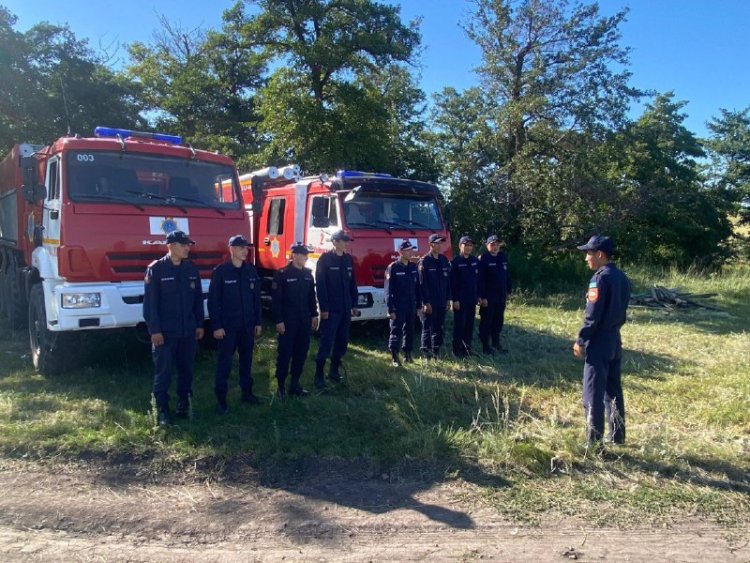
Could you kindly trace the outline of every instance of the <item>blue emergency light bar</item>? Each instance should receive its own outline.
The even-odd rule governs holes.
[[[177,145],[182,144],[182,137],[175,135],[171,135],[160,133],[155,133],[135,131],[125,129],[97,126],[94,131],[94,134],[98,137],[106,137],[126,139],[127,138],[134,137],[145,138]]]
[[[390,178],[394,177],[390,174],[384,173],[375,173],[358,171],[350,170],[339,170],[336,175],[341,178],[344,179],[362,177],[375,177]]]

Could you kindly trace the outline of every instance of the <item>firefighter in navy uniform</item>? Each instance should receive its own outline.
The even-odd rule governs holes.
[[[252,361],[255,338],[261,334],[261,310],[260,279],[254,265],[246,262],[250,244],[243,235],[235,235],[228,240],[230,259],[215,268],[212,275],[208,297],[208,308],[213,336],[217,342],[218,357],[215,375],[215,391],[217,399],[216,413],[225,414],[228,409],[227,400],[228,382],[235,350],[239,355],[239,379],[242,402],[257,404],[261,401],[253,394]]]
[[[399,357],[399,347],[404,355],[404,362],[412,362],[413,340],[414,326],[417,313],[422,305],[417,266],[411,262],[412,253],[415,248],[410,241],[406,240],[399,245],[399,259],[391,263],[387,268],[385,274],[385,291],[390,323],[389,349],[392,357],[392,364],[397,367],[401,365]]]
[[[325,388],[324,371],[326,360],[330,356],[331,360],[329,378],[335,382],[343,381],[339,371],[341,361],[347,350],[352,316],[358,316],[359,312],[357,308],[358,292],[355,276],[353,258],[347,251],[350,239],[342,229],[331,234],[333,249],[322,254],[317,263],[315,278],[317,286],[317,295],[320,307],[320,335],[319,348],[316,360],[315,385],[320,389]]]
[[[275,273],[272,289],[272,313],[278,336],[278,351],[276,369],[276,376],[278,384],[278,398],[285,399],[287,392],[285,382],[291,366],[291,379],[288,389],[289,395],[304,397],[308,393],[302,386],[300,381],[305,361],[310,345],[311,332],[318,328],[318,312],[315,291],[315,281],[311,270],[305,267],[309,249],[299,241],[291,249],[292,260],[288,265]]]
[[[504,323],[504,317],[507,299],[512,289],[510,276],[508,270],[508,256],[500,247],[504,246],[496,235],[492,235],[486,239],[487,250],[479,259],[479,283],[480,313],[479,336],[485,354],[493,354],[495,350],[500,351],[500,336]]]
[[[462,236],[459,242],[460,254],[454,258],[451,264],[450,278],[451,282],[451,295],[453,302],[454,323],[453,338],[453,353],[458,357],[465,357],[471,354],[471,348],[478,296],[479,260],[471,254],[475,245],[469,236]]]
[[[204,333],[203,324],[204,319],[203,294],[198,269],[188,258],[190,247],[195,244],[183,231],[173,231],[167,235],[166,242],[169,251],[164,257],[151,263],[146,270],[143,314],[151,337],[152,353],[155,366],[153,393],[157,409],[158,423],[163,426],[170,424],[169,390],[173,368],[177,369],[177,401],[176,416],[185,418],[189,415],[192,391],[193,367],[197,340],[202,338]]]
[[[577,248],[586,252],[586,261],[589,268],[596,271],[589,283],[584,321],[573,347],[574,356],[585,358],[583,377],[583,402],[586,414],[587,442],[591,445],[598,443],[603,439],[605,410],[609,423],[608,442],[625,443],[625,412],[621,378],[622,346],[620,328],[625,323],[631,288],[628,277],[612,263],[611,258],[614,251],[614,242],[606,236],[595,235],[584,245]]]
[[[420,349],[424,358],[437,357],[444,340],[445,320],[447,311],[450,306],[450,261],[441,253],[442,246],[446,239],[438,234],[432,234],[428,239],[430,247],[430,252],[420,259],[417,266],[420,280],[420,291],[423,305],[419,317],[422,324],[421,343]]]

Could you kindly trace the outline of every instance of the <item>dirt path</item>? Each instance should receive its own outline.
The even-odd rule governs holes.
[[[476,487],[462,482],[436,485],[424,489],[406,480],[392,483],[380,478],[356,481],[325,477],[284,487],[228,482],[183,478],[157,481],[135,475],[81,469],[51,469],[18,462],[0,463],[0,560],[5,561],[379,561],[694,561],[749,562],[748,535],[689,521],[677,528],[613,530],[597,528],[572,519],[545,522],[541,527],[518,526],[474,502]]]

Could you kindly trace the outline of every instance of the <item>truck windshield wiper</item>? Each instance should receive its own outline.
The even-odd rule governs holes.
[[[120,198],[114,196],[103,194],[79,194],[84,203],[86,199],[94,199],[108,201],[112,201],[120,203],[124,203],[132,205],[141,211],[145,211],[145,209],[140,205],[134,202],[130,201],[126,199]]]
[[[226,214],[224,211],[217,207],[210,205],[210,203],[205,201],[205,200],[178,195],[172,195],[171,198],[174,199],[179,199],[183,201],[187,201],[189,202],[202,204],[202,206],[211,208],[218,212],[220,215],[225,216]]]
[[[185,214],[188,214],[188,210],[183,207],[176,204],[173,197],[167,197],[156,194],[131,190],[127,190],[127,193],[130,193],[146,199],[162,201],[173,207],[177,208]]]
[[[423,223],[417,221],[409,220],[408,223],[418,228],[426,229],[436,231],[434,230],[437,230],[430,226]]]
[[[376,224],[372,223],[358,222],[347,222],[347,225],[351,227],[379,228],[385,230],[389,235],[392,234],[392,230],[385,226],[380,226]]]
[[[380,222],[387,224],[390,226],[392,226],[404,229],[409,231],[412,235],[416,235],[416,231],[415,231],[407,225],[401,222],[387,221],[380,220]]]

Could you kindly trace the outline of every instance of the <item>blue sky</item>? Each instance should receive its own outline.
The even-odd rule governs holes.
[[[627,21],[622,27],[622,44],[632,48],[631,62],[632,84],[638,88],[655,90],[659,92],[674,91],[677,100],[688,101],[686,126],[700,137],[708,134],[704,123],[719,114],[719,108],[742,109],[750,106],[750,34],[746,29],[750,21],[750,1],[744,0],[600,0],[602,14],[610,15],[627,6],[631,8]],[[220,26],[222,11],[234,4],[234,0],[214,0],[210,2],[194,0],[133,0],[126,2],[71,0],[60,3],[38,0],[0,0],[18,18],[17,29],[24,30],[40,21],[67,23],[79,38],[88,38],[92,47],[107,46],[111,52],[114,46],[139,41],[149,41],[158,26],[158,13],[187,27],[215,28]],[[465,35],[457,24],[467,18],[471,5],[468,0],[401,0],[402,14],[406,21],[421,16],[424,51],[422,59],[422,87],[429,94],[449,85],[461,90],[476,84],[478,79],[472,70],[481,63],[479,50]],[[639,115],[642,108],[633,108],[633,116]],[[122,59],[125,54],[121,48],[119,54]]]

